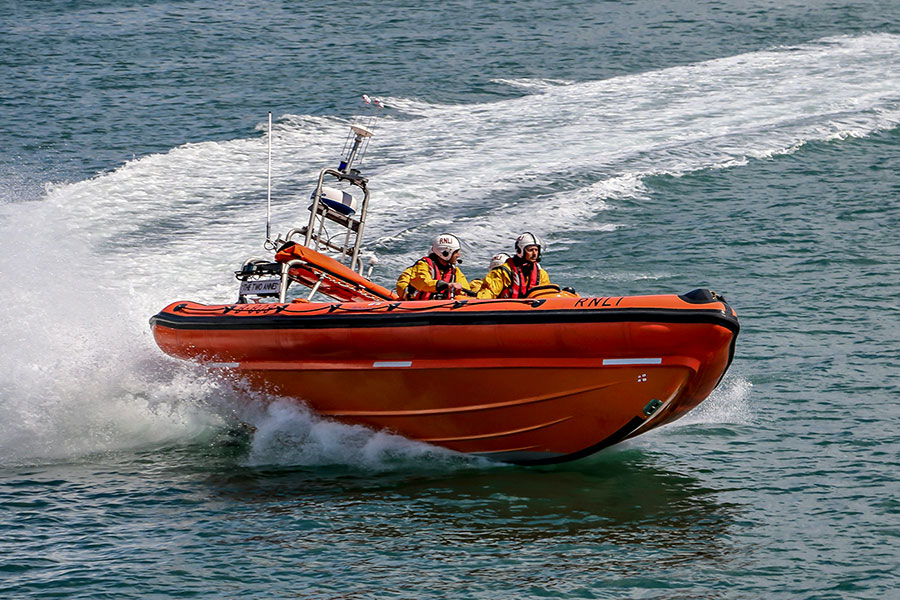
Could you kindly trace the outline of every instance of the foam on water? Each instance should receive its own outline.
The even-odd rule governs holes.
[[[492,79],[491,82],[500,84],[532,92],[536,92],[543,91],[550,88],[565,85],[573,85],[576,81],[556,79],[535,79],[531,78],[505,79]]]
[[[380,471],[416,463],[444,469],[477,465],[482,466],[496,465],[489,461],[468,457],[440,448],[412,441],[396,435],[359,426],[349,426],[318,417],[303,405],[288,399],[276,399],[263,405],[247,406],[241,418],[255,427],[250,450],[244,464],[255,467],[277,465],[341,465],[369,471]]]
[[[531,229],[562,245],[578,232],[615,230],[614,207],[623,201],[641,202],[645,176],[729,167],[756,158],[791,152],[810,141],[868,134],[900,123],[900,72],[895,68],[900,36],[880,34],[826,39],[808,45],[747,54],[659,71],[566,85],[541,84],[519,99],[474,105],[438,105],[398,98],[387,100],[404,118],[380,117],[363,171],[371,178],[372,202],[367,237],[386,257],[379,269],[386,282],[444,228],[470,241],[472,263],[483,264],[523,229]],[[130,162],[116,170],[79,183],[49,186],[43,200],[0,205],[1,272],[8,283],[0,317],[0,332],[7,355],[0,377],[0,452],[6,459],[66,455],[201,436],[224,421],[217,401],[232,393],[196,367],[164,358],[152,342],[146,319],[172,300],[190,299],[206,302],[233,301],[236,292],[232,272],[246,256],[260,253],[264,234],[266,145],[263,136],[226,142],[190,144]],[[335,163],[345,136],[347,120],[287,114],[277,119],[273,143],[273,231],[281,232],[304,223],[309,195],[320,167]],[[396,440],[330,424],[316,426],[303,415],[275,405],[259,418],[250,462],[368,460],[371,455],[421,452],[419,446],[395,446]],[[715,411],[751,387],[727,382],[692,418],[729,419],[742,412]],[[306,423],[302,451],[275,451],[269,442],[300,422]],[[362,440],[348,455],[334,454],[347,440]],[[663,272],[635,275],[666,278]]]
[[[735,424],[748,425],[753,423],[756,418],[750,398],[753,385],[749,380],[741,376],[729,374],[703,403],[684,417],[669,426],[675,428],[699,424]]]
[[[549,237],[573,227],[598,228],[597,214],[606,208],[610,199],[639,195],[641,178],[654,174],[681,175],[703,169],[726,168],[793,151],[810,141],[867,135],[900,123],[899,79],[892,58],[900,47],[900,36],[881,34],[827,39],[810,45],[747,54],[659,71],[571,85],[544,87],[537,93],[513,100],[470,106],[395,104],[422,118],[385,125],[375,143],[378,209],[372,216],[373,231],[383,243],[400,233],[423,241],[448,224],[476,245],[477,262],[485,262],[501,239],[507,242],[526,225],[537,222]],[[410,248],[399,263],[417,255],[421,248]]]

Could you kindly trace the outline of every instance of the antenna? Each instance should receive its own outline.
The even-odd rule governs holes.
[[[362,162],[369,140],[374,134],[375,115],[371,114],[367,120],[361,117],[351,124],[351,130],[345,143],[338,169],[342,174],[353,173],[352,165],[355,160]],[[362,99],[366,105],[381,109],[385,108],[383,101],[379,98],[363,94]]]
[[[267,130],[268,146],[267,173],[267,197],[266,220],[266,244],[271,243],[270,230],[270,216],[271,194],[271,167],[272,145],[272,114],[270,110],[268,113],[268,126]]]
[[[363,156],[369,139],[373,136],[373,132],[369,129],[357,124],[351,125],[351,132],[350,136],[354,138],[346,156],[340,161],[338,170],[345,174],[351,169],[352,165],[358,154],[361,162]],[[362,154],[358,153],[362,147]]]

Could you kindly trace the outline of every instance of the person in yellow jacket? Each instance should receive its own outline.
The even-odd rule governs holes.
[[[459,258],[461,245],[458,239],[450,234],[442,234],[434,238],[430,253],[412,265],[406,290],[405,299],[414,300],[424,300],[443,299],[460,296],[469,290],[469,284],[465,276],[456,264]],[[398,280],[398,293],[404,274]]]
[[[502,252],[494,255],[490,262],[488,272],[504,264],[510,257],[510,255]],[[470,289],[474,292],[478,292],[483,284],[483,278],[470,281]]]
[[[485,277],[477,294],[478,298],[525,298],[531,289],[538,286],[550,284],[549,276],[541,267],[539,262],[542,255],[543,242],[539,237],[527,231],[518,237],[515,243],[515,256],[511,257],[503,264],[491,270]]]

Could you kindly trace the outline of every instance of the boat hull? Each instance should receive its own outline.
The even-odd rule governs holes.
[[[174,303],[151,319],[155,339],[165,353],[238,372],[256,388],[302,400],[318,413],[345,422],[393,431],[407,437],[464,452],[522,464],[540,464],[576,459],[678,418],[705,399],[724,375],[733,357],[738,324],[734,310],[712,295],[599,298],[552,298],[544,300],[498,300],[206,306],[188,302]]]

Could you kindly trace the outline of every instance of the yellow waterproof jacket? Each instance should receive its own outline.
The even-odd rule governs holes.
[[[412,270],[407,291],[409,295],[414,294],[413,290],[431,293],[436,293],[436,285],[438,280],[432,276],[431,269],[427,261],[423,258],[416,262],[411,268]],[[453,264],[451,267],[454,271],[453,281],[461,284],[465,289],[469,289],[469,284],[466,278],[460,269]],[[467,296],[459,295],[460,299]],[[432,262],[437,263],[432,257]]]
[[[398,278],[396,285],[396,290],[398,297],[402,300],[406,299],[406,293],[411,279],[415,264],[413,264],[405,269]]]
[[[511,259],[505,264],[497,267],[493,269],[486,275],[476,297],[481,298],[492,298],[505,297],[510,294],[513,286],[513,271],[509,264],[515,259]],[[551,283],[547,272],[541,268],[539,264],[535,263],[535,268],[539,269],[538,280],[536,285],[547,285]]]

